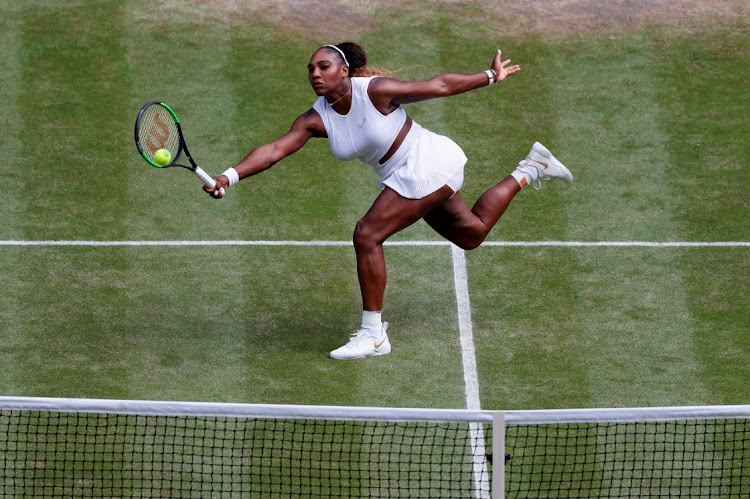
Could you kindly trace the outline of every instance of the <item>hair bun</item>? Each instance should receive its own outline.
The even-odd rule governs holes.
[[[359,45],[353,42],[344,42],[337,45],[338,48],[344,53],[349,64],[349,74],[351,75],[355,73],[358,69],[363,68],[367,65],[367,55],[363,48]]]

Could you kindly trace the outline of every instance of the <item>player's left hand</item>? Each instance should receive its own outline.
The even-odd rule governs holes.
[[[499,48],[494,58],[491,67],[497,74],[497,82],[500,82],[508,76],[517,72],[521,69],[519,65],[508,66],[511,62],[510,58],[504,61],[502,59],[502,53]]]

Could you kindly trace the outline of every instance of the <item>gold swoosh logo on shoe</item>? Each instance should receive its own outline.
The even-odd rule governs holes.
[[[545,168],[543,169],[547,169],[549,165],[547,163],[541,162],[537,162],[540,164]]]
[[[375,350],[379,349],[385,342],[387,338],[385,339],[384,339],[378,344],[379,343],[374,344],[374,346]]]

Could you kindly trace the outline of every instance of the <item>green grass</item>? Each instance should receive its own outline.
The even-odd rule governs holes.
[[[474,311],[496,308],[497,314],[474,313],[482,403],[487,407],[508,407],[528,409],[561,407],[560,398],[568,399],[569,407],[608,407],[736,404],[747,403],[744,382],[749,373],[746,358],[748,342],[735,332],[747,330],[748,321],[745,304],[749,295],[741,283],[747,273],[746,249],[628,249],[610,248],[504,249],[488,248],[474,252],[468,274],[479,275],[473,282],[472,295]],[[717,299],[717,289],[735,291]]]
[[[393,286],[388,296],[396,303],[388,309],[398,326],[399,352],[365,363],[334,363],[325,356],[357,328],[358,297],[353,250],[347,247],[321,248],[238,248],[199,249],[171,248],[8,249],[4,254],[16,262],[32,258],[38,262],[25,267],[23,275],[12,276],[14,267],[2,265],[3,286],[11,291],[3,319],[7,337],[0,350],[8,362],[0,377],[5,394],[73,397],[344,405],[404,405],[427,407],[463,407],[463,386],[460,349],[453,319],[435,326],[430,317],[456,308],[451,280],[434,279],[433,271],[451,275],[450,253],[446,248],[437,260],[432,249],[389,248]],[[389,381],[410,372],[410,385]],[[307,265],[311,257],[320,259],[321,265]],[[424,355],[433,360],[425,366]]]
[[[136,111],[149,99],[162,99],[178,112],[192,153],[208,172],[217,173],[239,160],[254,146],[280,135],[315,100],[304,75],[310,52],[334,37],[361,40],[375,66],[400,69],[399,78],[425,78],[440,72],[485,69],[498,45],[524,69],[502,85],[449,99],[409,106],[408,112],[424,126],[455,138],[470,157],[463,195],[470,202],[512,170],[538,139],[570,166],[577,180],[572,186],[546,184],[541,192],[523,191],[490,236],[490,240],[679,241],[749,241],[747,156],[750,39],[745,18],[726,26],[708,21],[681,26],[648,26],[633,32],[545,35],[518,32],[499,36],[488,27],[476,6],[412,4],[390,12],[359,6],[356,15],[379,20],[344,32],[275,24],[273,13],[225,15],[217,6],[80,1],[74,2],[0,2],[0,119],[9,125],[0,138],[0,170],[8,186],[0,198],[1,240],[172,240],[217,239],[346,241],[377,193],[374,176],[365,165],[336,162],[324,141],[312,141],[304,150],[256,178],[244,181],[219,203],[203,195],[195,178],[186,172],[148,168],[131,143]],[[388,248],[389,280],[384,317],[391,323],[393,355],[357,363],[333,363],[325,355],[357,328],[359,299],[351,247],[156,248],[0,247],[2,329],[0,394],[441,407],[465,406],[450,253],[445,247]],[[747,402],[747,249],[486,248],[467,254],[482,403],[487,408],[585,407]],[[394,236],[395,240],[440,240],[423,222]]]

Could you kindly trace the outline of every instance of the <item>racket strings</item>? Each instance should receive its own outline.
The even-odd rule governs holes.
[[[166,149],[170,152],[173,163],[177,159],[181,148],[180,137],[177,126],[170,113],[163,107],[157,104],[153,104],[146,108],[143,112],[141,116],[138,128],[139,142],[142,150],[153,162],[156,151],[160,149]]]

